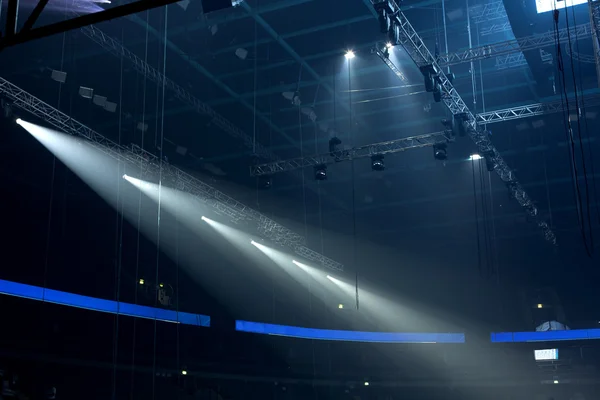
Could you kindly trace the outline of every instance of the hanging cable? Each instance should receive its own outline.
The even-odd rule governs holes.
[[[477,95],[476,78],[475,65],[472,60],[470,63],[470,70],[472,87],[473,103],[473,112],[477,112]],[[466,2],[467,29],[468,37],[469,49],[473,49],[472,43],[472,39],[471,22],[469,8],[469,0],[465,0]]]
[[[585,229],[585,221],[583,217],[581,189],[578,180],[578,171],[576,159],[575,140],[574,141],[572,126],[569,114],[569,108],[568,92],[566,84],[566,80],[561,45],[559,38],[559,29],[558,25],[559,21],[559,13],[556,7],[553,11],[554,30],[554,34],[557,56],[557,66],[559,73],[559,80],[561,84],[561,100],[563,112],[563,124],[569,145],[572,182],[574,186],[574,193],[577,210],[577,214],[581,237],[582,237],[586,253],[591,256]]]
[[[445,1],[442,0],[441,3],[442,8],[443,26],[444,34],[445,50],[445,54],[449,54],[448,38],[447,31],[446,13],[445,10]],[[447,73],[450,74],[450,66],[448,66],[447,69]],[[437,24],[437,20],[436,18],[436,22]]]
[[[160,241],[162,195],[162,184],[163,174],[164,152],[163,150],[164,136],[165,102],[165,96],[166,86],[163,81],[162,88],[162,94],[160,114],[160,144],[159,151],[160,155],[159,168],[158,196],[157,219],[156,254],[156,263],[155,282],[159,282],[160,248]],[[166,74],[167,47],[168,13],[169,6],[164,6],[164,23],[163,52],[162,50],[163,60],[162,73]],[[154,323],[153,358],[152,399],[156,399],[156,357],[157,335],[157,321],[155,318]],[[154,302],[156,307],[159,296],[155,296]],[[156,111],[158,115],[159,110]]]
[[[475,173],[475,169],[474,160],[471,160],[472,171],[473,191],[474,199],[475,219],[477,240],[478,270],[480,276],[483,277],[482,271],[481,258],[481,245],[480,241],[479,220],[478,203],[477,194],[477,190]]]
[[[581,107],[583,111],[580,113],[579,118],[584,118],[584,127],[587,143],[588,153],[591,170],[592,180],[593,199],[594,206],[598,220],[598,224],[600,224],[600,210],[599,206],[600,198],[598,195],[596,180],[597,180],[595,169],[595,164],[593,151],[591,143],[590,130],[588,124],[585,101],[585,97],[582,90],[580,90]],[[578,59],[578,71],[580,87],[583,87],[583,83],[581,59]],[[575,36],[576,50],[580,55],[579,44],[579,38],[578,31],[574,28]],[[576,29],[577,26],[575,8],[571,7],[573,22]]]
[[[591,209],[590,190],[589,186],[585,152],[584,148],[584,144],[582,140],[582,134],[581,123],[582,111],[579,105],[580,102],[579,97],[579,93],[573,57],[570,57],[570,64],[575,95],[575,104],[577,115],[577,130],[582,167],[585,191],[587,222],[589,230],[590,244],[591,252],[593,252],[594,244],[593,227],[591,221]],[[573,55],[573,51],[568,12],[565,11],[565,15],[566,27],[568,38],[569,53]]]
[[[138,292],[137,287],[139,279],[140,250],[141,228],[142,190],[138,191],[138,208],[136,226],[136,253],[135,268],[134,297],[134,304],[138,304]],[[135,376],[136,335],[137,331],[137,319],[133,319],[131,376],[131,382],[130,399],[134,400]],[[142,76],[142,127],[145,127],[146,115],[147,78],[144,73]],[[149,30],[150,26],[149,21],[149,9],[146,13],[145,43],[144,56],[144,62],[147,63],[148,59]],[[146,129],[142,129],[141,131],[140,148],[145,151],[145,145],[144,141]],[[140,159],[140,173],[144,173],[144,162]],[[137,89],[136,94],[137,97]]]
[[[351,163],[352,189],[352,218],[353,240],[353,265],[355,269],[355,291],[356,309],[359,310],[359,293],[358,288],[359,280],[357,260],[357,240],[356,217],[356,193],[355,162],[352,158]],[[350,124],[350,131],[349,133],[352,145],[355,145],[354,126],[352,100],[352,84],[351,65],[350,60],[347,60],[348,76],[349,102]]]
[[[120,297],[121,282],[122,260],[123,230],[124,204],[121,200],[122,171],[124,173],[125,165],[119,160],[117,164],[117,174],[116,178],[117,182],[116,210],[115,255],[115,279],[116,289],[114,294],[116,302],[120,302]],[[117,370],[119,342],[119,314],[116,313],[114,319],[113,358],[113,377],[112,398],[116,399],[117,375]],[[124,58],[120,57],[120,64],[119,95],[119,104],[123,104],[123,82]],[[118,122],[118,144],[122,145],[122,113],[119,113]],[[124,31],[122,28],[121,33],[121,42],[124,43]],[[121,208],[119,211],[119,204]]]

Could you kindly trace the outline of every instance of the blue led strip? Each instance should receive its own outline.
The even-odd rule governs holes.
[[[308,339],[340,341],[370,342],[393,343],[465,343],[465,333],[412,333],[390,332],[369,332],[338,330],[332,330],[308,328],[236,320],[236,330],[243,332],[290,337]]]
[[[96,311],[162,321],[167,322],[206,327],[210,327],[210,317],[205,315],[182,312],[115,301],[102,299],[65,292],[4,280],[0,280],[0,294],[2,294],[73,307]]]
[[[589,340],[600,339],[600,329],[582,329],[578,330],[563,330],[545,331],[523,332],[505,332],[491,333],[491,343],[511,343],[534,342],[549,342],[558,341],[581,340]]]

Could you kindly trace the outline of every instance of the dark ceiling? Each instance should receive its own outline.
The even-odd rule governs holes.
[[[433,246],[445,254],[458,248],[474,248],[493,238],[505,264],[514,269],[537,259],[540,264],[571,259],[589,263],[581,244],[568,148],[562,113],[489,125],[493,140],[557,234],[565,253],[557,258],[497,177],[467,159],[476,147],[465,137],[450,145],[448,162],[435,161],[429,147],[386,157],[386,172],[372,172],[367,159],[330,166],[328,181],[316,183],[309,168],[302,175],[282,174],[274,177],[274,187],[268,192],[256,191],[256,180],[248,175],[254,143],[267,147],[283,159],[325,152],[333,131],[349,147],[438,131],[448,111],[424,91],[422,75],[402,48],[393,48],[391,59],[409,79],[403,83],[370,49],[383,38],[369,0],[258,0],[246,1],[236,8],[203,15],[198,1],[193,1],[185,8],[176,4],[96,26],[238,127],[251,139],[247,144],[221,130],[212,119],[138,73],[127,59],[119,59],[77,31],[3,50],[0,75],[120,144],[136,143],[157,154],[161,142],[170,162],[203,177],[245,203],[284,221],[297,231],[324,229],[346,237],[354,235],[387,247],[405,243],[423,250]],[[495,57],[453,67],[456,87],[474,113],[558,99],[548,78],[556,68],[533,65],[528,56],[522,65],[500,70]],[[535,1],[531,0],[520,16],[510,6],[506,9],[513,30],[482,36],[478,32],[496,21],[487,20],[471,26],[473,47],[513,39],[515,33],[530,34],[550,31],[553,27],[551,12],[538,15],[530,11]],[[403,2],[406,14],[431,50],[445,48],[441,1],[434,0]],[[476,13],[488,0],[454,0],[445,2],[449,51],[468,48],[467,9]],[[598,87],[593,64],[573,63],[578,89],[594,94]],[[77,95],[82,85],[118,104],[117,113],[107,112]],[[580,133],[584,136],[599,131],[595,111],[590,108]],[[588,169],[591,212],[598,210],[592,187],[597,177]],[[597,139],[586,136],[586,158],[598,151]],[[67,83],[60,84],[51,79],[51,69],[68,73]],[[46,9],[42,23],[63,18],[63,12]],[[592,54],[590,39],[576,41],[580,54]],[[588,22],[586,7],[575,7],[576,22]],[[351,258],[344,249],[333,249],[329,253],[346,260]],[[289,93],[297,93],[302,104],[292,104]],[[351,48],[357,55],[348,61],[343,54]],[[312,247],[319,248],[319,239],[308,239]],[[143,134],[138,127],[140,122],[149,125]],[[555,55],[554,46],[545,49]],[[573,91],[570,78],[567,91]]]

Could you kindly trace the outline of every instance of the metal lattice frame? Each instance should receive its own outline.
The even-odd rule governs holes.
[[[512,27],[510,23],[510,21],[503,21],[505,22],[491,24],[481,27],[480,32],[480,36],[486,36],[494,34],[512,31]]]
[[[560,101],[545,103],[539,103],[486,112],[475,115],[478,124],[483,125],[500,122],[554,113],[559,113],[564,111],[564,104]],[[600,97],[585,97],[585,107],[600,106]],[[574,101],[569,103],[571,110],[575,110]]]
[[[166,162],[161,162],[158,157],[136,146],[129,148],[117,144],[6,80],[0,77],[0,93],[12,101],[13,105],[34,115],[47,122],[60,130],[72,135],[83,137],[102,152],[119,161],[139,166],[146,172],[161,173],[165,179],[171,180],[176,187],[193,195],[211,206],[219,213],[227,215],[235,221],[243,221],[254,222],[259,234],[280,245],[290,248],[297,254],[330,269],[343,270],[343,265],[307,248],[304,237],[288,229],[257,211],[247,206]]]
[[[517,179],[514,172],[507,164],[491,142],[488,133],[478,129],[476,117],[471,112],[468,107],[445,74],[443,69],[437,64],[436,60],[394,0],[390,0],[388,4],[393,8],[396,22],[400,31],[399,42],[418,67],[423,69],[432,68],[438,82],[442,89],[442,101],[454,116],[460,115],[466,118],[465,123],[469,136],[477,146],[481,154],[485,154],[493,165],[495,171],[507,186],[512,195],[531,217],[535,219],[537,225],[543,232],[545,239],[552,243],[556,244],[556,237],[550,226],[539,216],[539,210]],[[372,0],[375,4],[380,3],[376,0]]]
[[[498,19],[507,19],[508,17],[502,0],[494,2],[488,3],[484,5],[470,8],[469,13],[471,18],[474,23],[479,24],[484,23]]]
[[[174,93],[175,97],[192,107],[197,113],[211,117],[212,123],[234,138],[242,140],[245,146],[250,149],[255,149],[256,155],[272,160],[277,160],[280,158],[271,151],[260,144],[254,142],[253,138],[194,96],[188,91],[163,74],[126,48],[121,43],[107,35],[96,27],[92,26],[81,28],[81,32],[87,37],[101,46],[109,52],[118,57],[122,57],[130,61],[135,69],[150,80],[161,86],[164,84],[166,88]]]
[[[404,82],[408,81],[406,77],[396,66],[389,58],[389,50],[383,45],[376,45],[372,50],[392,71],[396,76]],[[384,49],[382,52],[381,48]]]
[[[508,54],[496,57],[496,68],[499,70],[509,69],[527,65],[527,61],[523,52],[520,53]],[[541,59],[543,63],[548,64],[553,63],[553,55],[547,52],[542,49],[539,49]]]
[[[479,60],[485,59],[496,56],[515,53],[544,48],[555,44],[556,40],[554,32],[549,32],[507,41],[482,46],[446,54],[440,54],[437,60],[439,66],[444,67]],[[560,42],[565,42],[576,36],[580,39],[591,37],[592,33],[592,29],[590,24],[583,24],[572,28],[559,30],[558,38]]]
[[[267,175],[299,169],[312,166],[326,165],[349,160],[369,157],[375,155],[383,155],[401,152],[409,149],[426,147],[441,143],[446,143],[452,140],[452,132],[443,131],[429,134],[399,139],[392,141],[377,143],[345,150],[341,150],[330,153],[306,157],[301,157],[293,159],[264,164],[251,167],[251,174],[256,176]]]

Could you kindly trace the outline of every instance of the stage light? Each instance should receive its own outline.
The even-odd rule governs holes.
[[[371,156],[371,164],[372,170],[377,171],[381,171],[385,170],[384,155],[380,154],[376,154],[376,155]]]
[[[351,50],[348,50],[345,54],[345,58],[348,60],[353,59],[355,57],[355,53]]]
[[[124,174],[122,177],[122,178],[127,180],[128,179],[128,175]]]
[[[161,282],[159,285],[160,288],[163,288],[164,286],[163,282],[162,284]]]
[[[436,144],[433,146],[434,158],[437,160],[443,161],[447,160],[447,145],[444,143],[439,143],[441,144]]]
[[[539,303],[538,305],[537,303],[537,308],[540,309],[544,308],[543,307],[543,304]]]
[[[386,43],[386,48],[390,49],[391,47],[392,49],[393,45],[391,42],[387,42],[389,43]]]
[[[182,370],[181,373],[183,375],[187,375],[187,371],[186,370]]]
[[[206,216],[201,216],[201,220],[205,221],[206,222],[210,221],[207,219],[209,218],[204,217]]]
[[[15,122],[19,125],[21,125],[22,121],[20,118],[17,118]]]
[[[253,240],[251,240],[251,244],[257,247],[261,245]]]
[[[258,177],[257,185],[259,189],[270,189],[272,186],[272,177],[269,175],[264,175]]]
[[[369,386],[369,382],[367,381],[365,381],[364,384],[364,386]]]
[[[472,154],[471,156],[470,154],[469,160],[474,161],[482,159],[482,158],[483,157],[478,154]]]
[[[139,279],[139,284],[142,285],[145,283],[144,279]]]
[[[316,165],[314,168],[314,176],[316,180],[323,181],[327,179],[327,166],[323,164],[319,164],[321,165]]]
[[[554,380],[553,382],[554,384],[558,384],[560,382],[558,380]]]
[[[344,305],[340,303],[339,305],[338,303],[338,309],[343,309],[344,307]]]

